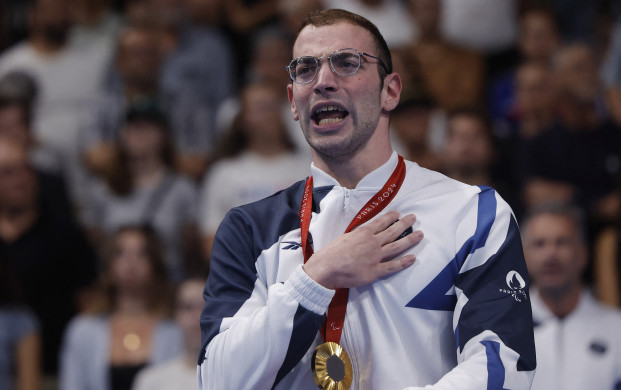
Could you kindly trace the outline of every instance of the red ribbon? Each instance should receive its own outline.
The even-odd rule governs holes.
[[[397,156],[399,157],[397,166],[382,188],[360,209],[345,231],[346,234],[351,231],[356,227],[370,220],[374,217],[386,207],[394,197],[400,188],[405,176],[406,168],[404,160],[402,156]],[[334,342],[339,343],[343,327],[346,312],[349,288],[337,288],[334,296],[329,306],[326,318],[320,331],[324,342]],[[304,264],[314,254],[313,249],[308,240],[308,235],[312,211],[312,199],[313,179],[312,176],[307,179],[299,212],[299,217],[301,229],[301,242],[304,253]]]

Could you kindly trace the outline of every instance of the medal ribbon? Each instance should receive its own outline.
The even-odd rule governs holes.
[[[404,160],[402,156],[399,156],[398,163],[394,171],[384,185],[358,212],[345,231],[346,234],[356,227],[370,220],[385,208],[395,196],[404,180],[406,169]],[[349,288],[337,288],[334,296],[330,304],[326,318],[320,331],[324,342],[332,342],[339,343],[345,318]],[[314,253],[312,246],[308,240],[308,236],[312,211],[312,199],[313,179],[311,175],[307,180],[304,191],[299,213],[299,217],[301,229],[301,242],[304,254],[304,264]]]

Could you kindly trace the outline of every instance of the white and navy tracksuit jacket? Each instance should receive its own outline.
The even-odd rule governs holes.
[[[346,316],[341,342],[352,360],[354,375],[353,390],[450,389],[529,389],[536,365],[528,278],[517,225],[509,207],[493,189],[466,185],[407,161],[407,173],[400,190],[382,213],[395,209],[402,215],[413,213],[418,217],[414,229],[424,231],[424,240],[410,250],[418,258],[411,267],[362,287],[350,289]],[[200,388],[214,390],[272,389],[316,390],[310,366],[312,352],[322,341],[318,332],[334,292],[314,282],[301,268],[303,261],[298,214],[304,187],[302,181],[268,198],[231,210],[219,227],[213,247],[210,275],[204,291],[206,303],[201,319],[203,347],[199,358],[198,379]],[[315,253],[344,231],[359,210],[383,185],[398,163],[394,152],[389,161],[362,179],[355,189],[342,188],[333,178],[313,166],[313,211],[310,228]]]

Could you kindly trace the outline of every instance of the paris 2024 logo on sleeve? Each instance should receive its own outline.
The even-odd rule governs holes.
[[[527,295],[525,289],[526,283],[522,276],[516,271],[512,270],[506,276],[506,284],[509,288],[500,288],[498,292],[511,295],[517,302],[521,302],[527,300]]]

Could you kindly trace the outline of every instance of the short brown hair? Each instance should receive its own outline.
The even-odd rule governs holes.
[[[387,74],[392,73],[393,69],[391,54],[387,44],[377,27],[369,20],[357,14],[341,9],[329,9],[327,10],[315,11],[309,14],[300,27],[296,36],[296,41],[299,36],[300,32],[306,27],[310,25],[317,27],[331,26],[343,22],[349,23],[361,27],[370,32],[375,42],[376,49],[378,52],[373,54],[380,58],[386,66],[388,72],[385,74],[386,70],[382,66],[378,66],[379,75],[382,81]]]

